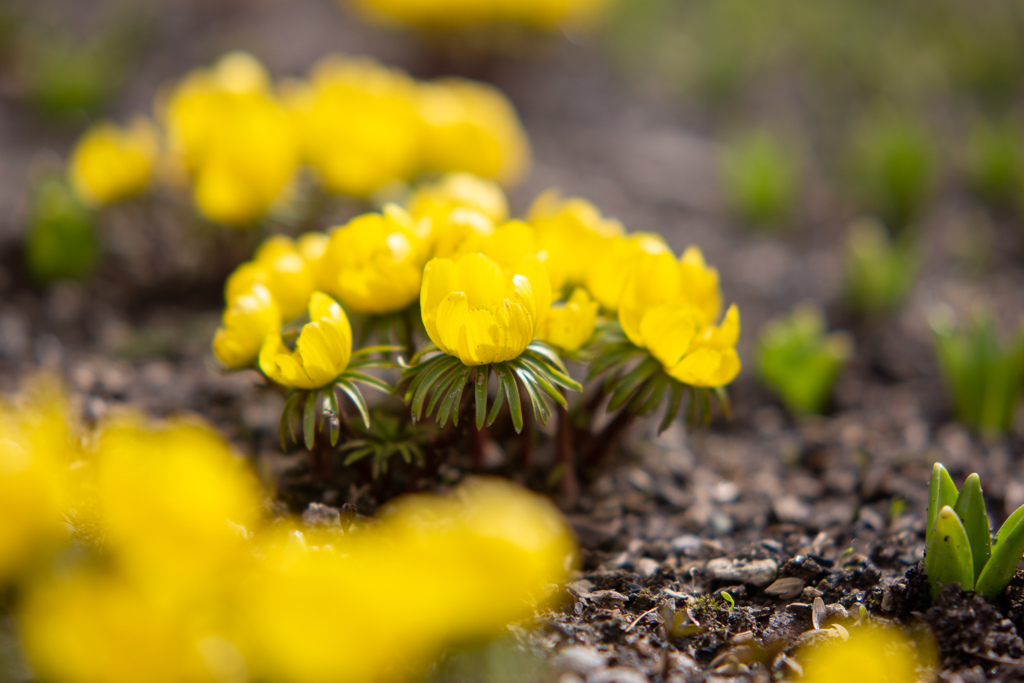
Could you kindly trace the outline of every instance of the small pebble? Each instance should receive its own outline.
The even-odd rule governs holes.
[[[759,587],[767,586],[774,581],[778,573],[778,563],[771,559],[755,560],[744,562],[723,558],[719,558],[709,561],[705,566],[705,570],[712,579],[716,581],[747,584]]]
[[[587,683],[648,683],[649,679],[637,670],[625,667],[613,667],[593,674],[587,677]]]
[[[551,658],[547,666],[552,675],[552,680],[559,680],[563,674],[574,674],[585,677],[597,670],[603,669],[606,664],[606,657],[602,655],[594,648],[582,646],[571,646],[560,651]]]
[[[644,557],[638,560],[635,564],[636,572],[644,579],[649,579],[657,573],[660,568],[660,563],[653,559]]]

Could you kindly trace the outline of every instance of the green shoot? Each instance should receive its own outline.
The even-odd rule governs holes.
[[[794,150],[780,139],[765,131],[756,131],[733,141],[726,147],[722,159],[722,182],[727,201],[741,219],[759,227],[777,227],[786,219],[794,215],[798,194],[800,167],[799,158]]]
[[[81,279],[91,274],[95,267],[98,245],[94,213],[81,202],[65,181],[57,177],[49,177],[44,179],[33,188],[31,213],[25,246],[28,269],[36,283],[45,284],[61,278]]]
[[[872,316],[896,310],[906,299],[914,282],[919,264],[916,245],[906,233],[898,240],[891,240],[880,222],[874,219],[860,219],[851,224],[846,245],[844,270],[845,294],[849,307],[859,315]]]

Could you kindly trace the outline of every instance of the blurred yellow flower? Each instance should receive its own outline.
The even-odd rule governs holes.
[[[387,23],[411,24],[425,29],[448,30],[463,27],[516,23],[543,30],[554,30],[566,24],[577,25],[587,25],[597,19],[608,4],[608,0],[354,0],[357,7],[372,19]]]
[[[634,265],[646,254],[671,253],[670,249],[661,236],[655,233],[638,232],[609,238],[601,241],[597,249],[595,258],[586,272],[585,283],[588,290],[604,309],[613,312],[617,311],[625,282]]]
[[[922,648],[917,647],[907,634],[897,629],[868,626],[852,627],[848,633],[848,639],[838,636],[819,645],[803,648],[796,656],[803,669],[803,676],[800,680],[809,683],[916,683],[934,678],[934,674],[919,673],[919,669],[936,667],[935,654],[930,644]]]
[[[300,683],[317,681],[362,682],[417,680],[446,644],[498,636],[509,622],[519,620],[552,603],[548,587],[566,580],[574,548],[572,537],[558,511],[547,500],[503,481],[479,480],[459,487],[456,498],[445,499],[430,495],[410,496],[387,507],[379,524],[346,536],[279,534],[266,546],[267,570],[245,587],[241,622],[247,626],[251,668],[258,679]]]
[[[0,519],[4,520],[0,527],[0,588],[30,562],[54,547],[66,536],[64,514],[70,502],[69,466],[77,457],[79,450],[79,437],[70,420],[70,410],[66,399],[52,381],[39,380],[26,390],[23,400],[16,404],[0,402]]]
[[[311,294],[317,287],[314,268],[306,259],[300,249],[291,238],[281,235],[277,235],[266,239],[257,251],[253,260],[242,264],[229,276],[225,286],[225,298],[229,306],[242,296],[251,294],[253,285],[260,284],[267,288],[278,307],[284,321],[292,320],[305,312]],[[306,249],[311,246],[307,240]]]
[[[568,300],[560,304],[553,305],[544,321],[538,336],[544,341],[564,351],[571,352],[577,351],[593,334],[595,328],[599,304],[592,300],[584,288],[576,288]]]
[[[159,151],[156,129],[146,117],[138,117],[125,129],[110,123],[100,123],[89,128],[77,142],[70,159],[69,172],[72,187],[84,203],[94,206],[101,206],[114,203],[134,196],[144,191],[150,184]]]
[[[317,281],[322,289],[338,298],[349,311],[366,314],[384,314],[399,311],[413,304],[418,296],[422,279],[422,270],[425,259],[424,246],[416,231],[416,224],[408,213],[398,205],[388,204],[381,213],[372,213],[359,216],[332,232],[324,254],[318,264]]]
[[[624,235],[624,229],[618,220],[604,218],[593,204],[581,198],[562,198],[557,190],[549,189],[536,198],[527,215],[527,221],[536,229],[540,242],[540,247],[548,254],[547,267],[564,274],[565,285],[585,285],[587,276],[606,238]]]
[[[502,92],[487,84],[458,78],[445,78],[422,84],[419,90],[418,106],[424,129],[423,150],[423,165],[425,170],[437,172],[463,171],[494,180],[505,186],[515,185],[529,169],[531,152],[528,138],[512,105]]]
[[[264,343],[259,356],[260,369],[271,379],[282,385],[305,389],[314,389],[327,385],[343,372],[348,365],[352,351],[352,333],[349,321],[343,309],[326,294],[318,291],[312,294],[309,304],[310,322],[304,325],[296,342],[294,351],[288,350],[279,334],[271,334]]]
[[[739,311],[731,305],[719,327],[712,324],[719,314],[721,303],[717,270],[707,267],[699,248],[689,247],[678,262],[671,253],[645,255],[635,262],[623,288],[618,314],[619,321],[628,338],[636,345],[647,348],[663,365],[670,375],[687,384],[704,387],[717,387],[732,381],[742,368],[735,347],[740,329]]]
[[[371,59],[336,55],[322,59],[312,71],[308,84],[294,84],[286,99],[297,123],[305,158],[328,191],[364,197],[393,182],[411,179],[419,165],[421,126],[417,110],[415,81],[398,69],[387,67]]]
[[[485,214],[477,210],[469,208],[454,208],[446,215],[430,223],[431,231],[427,239],[432,257],[455,258],[464,254],[482,251],[485,240],[493,234],[495,229],[493,221]]]
[[[263,284],[253,283],[249,292],[235,297],[223,313],[221,326],[216,331],[213,342],[213,351],[217,359],[230,369],[239,369],[247,367],[256,361],[263,343],[269,335],[278,333],[282,323],[280,312],[269,291]]]
[[[541,247],[540,239],[532,225],[520,220],[511,220],[498,225],[490,235],[483,239],[479,251],[506,268],[512,268],[528,255],[536,255],[548,272],[553,294],[562,292],[565,281],[565,274],[559,268],[559,264],[551,261],[548,252]]]
[[[290,116],[271,91],[269,77],[255,58],[243,53],[232,53],[222,58],[213,69],[195,71],[184,79],[171,93],[164,112],[171,151],[178,155],[192,179],[194,198],[198,209],[209,220],[229,226],[246,227],[258,220],[287,192],[300,160],[299,142]]]
[[[551,295],[549,278],[543,266],[535,256],[526,257],[516,269],[506,270],[485,255],[477,253],[464,255],[456,261],[438,258],[429,262],[425,268],[420,300],[424,325],[431,340],[444,352],[457,357],[466,365],[479,365],[505,361],[517,358],[537,335],[550,307]]]
[[[421,185],[410,195],[405,204],[410,213],[417,219],[430,218],[436,222],[443,221],[451,211],[457,208],[467,208],[476,210],[484,214],[496,224],[506,221],[509,215],[508,201],[504,192],[499,185],[492,181],[464,172],[453,172],[444,175],[436,182]]]

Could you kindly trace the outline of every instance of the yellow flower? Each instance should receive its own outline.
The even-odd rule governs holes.
[[[111,204],[139,194],[149,186],[158,154],[158,145],[156,132],[152,123],[144,117],[138,117],[126,128],[121,128],[111,123],[103,123],[92,126],[77,143],[72,153],[69,171],[72,186],[83,202],[95,206]]]
[[[64,514],[70,502],[69,464],[77,458],[79,436],[70,425],[70,410],[66,399],[53,383],[45,380],[30,386],[20,404],[0,403],[0,519],[5,520],[0,526],[0,586],[26,567],[29,562],[53,547],[66,536]]]
[[[327,385],[345,370],[351,357],[352,347],[352,333],[349,321],[343,309],[330,297],[319,291],[312,294],[309,305],[310,323],[304,325],[298,337],[294,351],[289,351],[279,334],[273,334],[267,338],[260,352],[259,363],[261,370],[272,380],[282,385],[305,389],[314,389]]]
[[[301,135],[304,156],[327,191],[365,197],[393,182],[411,179],[419,164],[421,126],[416,107],[416,87],[412,79],[399,69],[386,67],[371,59],[331,56],[321,60],[312,72],[307,86],[295,85],[288,99]]]
[[[423,164],[426,170],[438,172],[465,171],[507,186],[517,183],[525,174],[530,164],[530,147],[528,138],[511,103],[499,90],[487,84],[458,78],[447,78],[420,85],[419,112],[424,125]]]
[[[198,209],[209,220],[229,226],[245,227],[255,222],[285,195],[300,161],[299,143],[290,116],[270,90],[268,76],[256,59],[241,53],[233,53],[221,59],[213,69],[196,71],[181,82],[170,96],[165,112],[170,148],[179,156],[192,179],[194,199]]]
[[[279,309],[283,320],[287,321],[296,318],[306,310],[310,296],[317,286],[314,269],[297,246],[288,236],[276,235],[265,240],[256,253],[254,260],[241,264],[228,279],[225,286],[225,298],[230,307],[240,296],[250,295],[254,284],[262,284],[268,289]]]
[[[730,383],[738,374],[741,368],[740,360],[734,348],[740,331],[739,312],[735,305],[730,306],[720,326],[705,326],[698,311],[687,305],[660,304],[649,308],[640,321],[641,345],[645,347],[662,363],[669,375],[688,385],[703,387],[717,387]]]
[[[643,346],[640,328],[641,320],[648,309],[661,304],[684,305],[694,310],[701,327],[712,323],[720,312],[721,304],[717,269],[707,267],[702,253],[698,247],[690,246],[678,261],[669,253],[646,255],[634,263],[621,293],[618,317],[625,333],[634,344]]]
[[[385,23],[409,24],[429,30],[449,30],[474,26],[480,28],[495,24],[516,23],[543,30],[556,30],[566,25],[588,25],[598,18],[609,0],[361,0],[355,0],[356,6],[371,19]]]
[[[564,287],[565,275],[559,268],[560,264],[553,262],[549,257],[548,251],[542,248],[540,239],[532,225],[521,220],[511,220],[497,226],[491,234],[483,239],[479,251],[506,268],[512,268],[529,255],[536,255],[548,272],[552,293],[560,293]]]
[[[604,309],[613,312],[617,311],[625,282],[634,265],[646,254],[671,253],[670,249],[661,236],[655,233],[638,232],[606,239],[599,244],[594,260],[586,272],[585,283],[588,290]]]
[[[801,680],[807,683],[859,683],[864,682],[893,683],[916,683],[923,680],[933,680],[928,676],[919,676],[919,667],[934,668],[937,664],[933,643],[925,643],[920,647],[905,633],[897,629],[870,626],[852,627],[848,633],[848,639],[839,634],[833,638],[815,646],[803,648],[796,656],[804,671]]]
[[[514,270],[506,270],[483,254],[467,254],[455,261],[447,259],[433,259],[425,268],[420,300],[424,325],[431,340],[444,352],[457,357],[466,365],[479,365],[506,361],[518,357],[536,336],[550,306],[551,295],[548,275],[536,257],[528,257]]]
[[[493,234],[495,229],[493,221],[485,214],[475,209],[458,207],[453,209],[446,215],[430,222],[431,230],[428,239],[431,257],[453,258],[469,253],[481,251],[485,240]]]
[[[455,172],[444,175],[438,182],[422,185],[406,200],[406,207],[415,219],[427,217],[439,223],[454,209],[461,208],[474,209],[486,215],[495,224],[502,223],[508,219],[509,211],[508,201],[502,188],[492,181],[480,178],[470,173]]]
[[[355,218],[332,232],[325,252],[318,265],[317,280],[322,289],[337,297],[348,310],[365,314],[384,314],[402,310],[415,302],[420,290],[424,258],[424,247],[416,232],[414,220],[405,210],[396,205],[387,205],[381,213],[370,213]]]
[[[604,218],[596,207],[588,201],[580,198],[562,198],[557,190],[549,189],[536,198],[527,215],[527,220],[537,230],[541,248],[548,253],[548,267],[563,274],[567,285],[584,285],[588,274],[606,238],[624,235],[624,229],[617,220]]]
[[[565,351],[572,352],[577,350],[592,336],[596,323],[599,304],[592,300],[585,289],[576,287],[569,300],[561,304],[552,306],[542,326],[539,338]]]
[[[269,335],[278,333],[282,323],[280,312],[269,291],[263,284],[253,283],[249,292],[235,297],[223,314],[221,327],[217,329],[213,342],[213,351],[218,360],[231,369],[239,369],[250,366],[257,358],[263,343]]]

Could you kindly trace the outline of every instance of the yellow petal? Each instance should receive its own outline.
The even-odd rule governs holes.
[[[424,325],[429,337],[433,343],[446,352],[451,353],[450,348],[445,344],[437,327],[437,319],[438,309],[444,299],[455,290],[455,263],[449,259],[432,259],[425,267],[423,275],[420,298],[421,314]]]
[[[709,347],[701,347],[686,356],[674,367],[670,369],[669,374],[673,377],[687,384],[703,387],[718,387],[729,383],[737,376],[741,368],[740,360],[734,349],[721,350]]]
[[[673,368],[688,351],[697,335],[699,327],[699,321],[694,311],[688,307],[665,305],[659,305],[648,310],[641,319],[640,330],[643,345],[667,368]]]
[[[618,316],[624,332],[633,343],[639,346],[644,346],[643,336],[640,329],[640,323],[647,311],[655,306],[677,301],[682,287],[679,265],[671,254],[663,253],[654,255],[645,255],[635,263],[625,282],[619,304]]]

